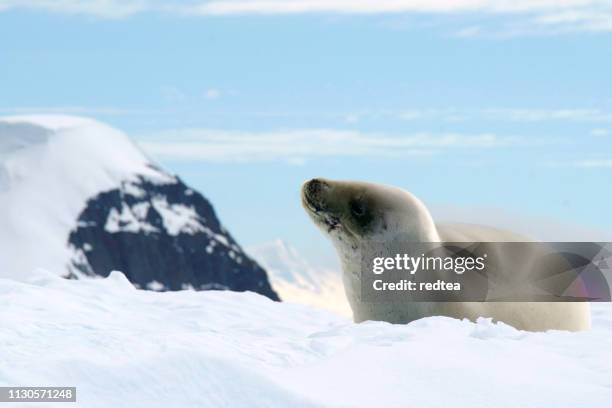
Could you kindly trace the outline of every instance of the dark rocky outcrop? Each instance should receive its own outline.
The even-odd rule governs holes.
[[[176,290],[192,287],[197,290],[216,289],[256,292],[278,301],[278,296],[271,287],[266,272],[255,261],[248,257],[228,232],[221,225],[210,202],[198,192],[191,189],[176,177],[170,177],[170,183],[136,176],[133,180],[123,182],[119,188],[103,192],[89,199],[79,217],[77,227],[69,234],[69,244],[74,254],[69,270],[72,276],[89,275],[107,276],[113,270],[122,271],[132,283],[142,288],[157,290]]]

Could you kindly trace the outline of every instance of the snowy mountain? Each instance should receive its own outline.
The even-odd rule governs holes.
[[[612,308],[610,304],[593,304],[593,329],[578,333],[563,332],[529,333],[483,319],[475,323],[443,317],[426,318],[405,325],[371,322],[356,324],[347,319],[303,305],[273,302],[258,294],[221,291],[188,291],[159,293],[134,289],[121,274],[115,272],[105,279],[67,280],[40,273],[28,284],[0,278],[0,308],[2,359],[0,366],[0,385],[76,386],[78,406],[93,408],[100,407],[433,407],[475,408],[504,407],[607,407],[612,399]]]
[[[35,268],[42,267],[60,275],[74,277],[107,275],[113,270],[121,270],[136,286],[156,290],[174,290],[182,288],[248,290],[257,292],[276,300],[277,296],[269,284],[265,271],[245,253],[218,220],[212,206],[201,194],[185,185],[179,178],[166,172],[154,164],[121,132],[93,120],[63,116],[0,117],[0,246],[4,253],[0,260],[0,276],[24,280]]]
[[[340,269],[333,269],[313,266],[299,254],[297,250],[281,240],[275,241],[247,247],[246,249],[267,271],[273,287],[284,301],[304,304],[328,310],[343,316],[353,316],[345,294]]]

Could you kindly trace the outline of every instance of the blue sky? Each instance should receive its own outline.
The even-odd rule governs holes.
[[[119,128],[134,137],[148,153],[210,198],[223,220],[240,242],[248,245],[282,237],[316,261],[326,262],[334,255],[300,209],[298,191],[302,180],[316,176],[367,180],[402,186],[419,196],[443,218],[504,218],[547,222],[607,234],[611,231],[612,127],[612,3],[583,1],[379,1],[214,1],[210,2],[100,1],[0,1],[0,114],[55,112],[93,117]]]

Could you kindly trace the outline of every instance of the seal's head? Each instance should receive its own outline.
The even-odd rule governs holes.
[[[338,248],[344,251],[348,248],[354,251],[359,249],[364,243],[387,241],[401,235],[417,242],[434,242],[438,240],[435,226],[427,209],[416,197],[399,188],[363,182],[345,181],[337,181],[319,178],[315,178],[304,183],[302,190],[302,205],[317,226],[327,234]]]

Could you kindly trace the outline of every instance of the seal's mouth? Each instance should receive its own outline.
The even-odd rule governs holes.
[[[302,197],[302,203],[305,208],[309,211],[313,213],[317,214],[324,211],[322,207],[320,207],[318,203],[313,202],[311,198],[309,198],[307,194],[303,192]]]
[[[329,208],[326,198],[331,187],[328,182],[318,179],[312,179],[304,184],[302,191],[302,203],[304,207],[311,215],[316,222],[326,227],[328,233],[341,227],[340,218],[332,213]]]
[[[324,218],[324,222],[327,228],[327,232],[329,233],[334,230],[338,229],[342,226],[339,219],[337,217],[329,215],[325,215]]]

